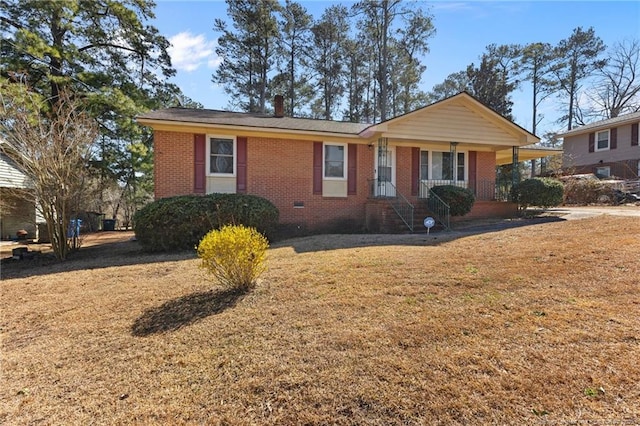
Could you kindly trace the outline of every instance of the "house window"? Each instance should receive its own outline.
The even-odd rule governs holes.
[[[601,178],[604,177],[610,177],[611,175],[610,166],[604,166],[602,167],[597,167],[596,170],[596,176]]]
[[[208,149],[209,153],[209,165],[208,170],[210,175],[227,176],[231,176],[235,175],[235,165],[236,143],[234,138],[210,136],[209,139]]]
[[[324,178],[329,179],[346,179],[346,169],[345,165],[347,161],[346,154],[346,144],[324,144]]]
[[[596,139],[596,151],[604,150],[608,150],[610,148],[609,141],[610,143],[609,130],[607,130],[603,131],[597,132]]]
[[[432,152],[432,179],[437,180],[452,180],[453,176],[451,165],[451,152]]]
[[[464,181],[465,179],[465,155],[463,152],[459,152],[458,154],[457,152],[457,166],[456,164],[457,172],[457,180],[460,181]]]
[[[452,167],[452,156],[451,152],[431,152],[431,162],[429,162],[429,155],[428,151],[421,151],[420,160],[420,180],[453,180],[455,172],[456,181],[466,181],[466,152],[458,152],[455,158],[456,160]],[[431,167],[431,176],[429,176],[429,167]]]
[[[423,180],[428,180],[429,178],[428,174],[429,166],[428,151],[421,151],[420,154],[420,179]]]

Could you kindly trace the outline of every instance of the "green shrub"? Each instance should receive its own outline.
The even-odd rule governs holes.
[[[536,206],[544,208],[560,205],[563,201],[564,188],[561,182],[552,178],[534,178],[527,179],[519,183],[512,188],[512,195],[513,201],[517,202],[523,210],[530,206]]]
[[[471,189],[459,187],[452,185],[443,185],[439,186],[433,186],[432,191],[450,206],[450,216],[464,216],[470,212],[475,202],[475,197]]]
[[[198,257],[202,260],[201,267],[216,278],[219,283],[228,289],[240,291],[246,291],[254,287],[259,276],[266,269],[265,258],[269,244],[265,237],[255,229],[239,225],[226,225],[220,229],[209,232],[200,242],[197,248]]]
[[[134,229],[137,240],[146,251],[168,251],[193,249],[208,231],[230,224],[240,224],[255,228],[269,238],[276,229],[279,215],[277,208],[269,201],[260,197],[243,194],[211,194],[203,196],[189,195],[166,198],[157,200],[140,209],[134,216]]]

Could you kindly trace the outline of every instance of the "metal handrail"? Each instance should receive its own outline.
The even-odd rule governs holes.
[[[385,199],[412,233],[414,230],[414,205],[401,193],[397,189],[397,187],[390,182],[386,181],[384,182],[385,186],[381,186],[376,179],[370,180],[370,192],[371,198]],[[386,191],[386,185],[389,185],[390,191]],[[378,184],[378,194],[376,191],[376,184]],[[385,190],[380,191],[380,188],[385,188]]]
[[[415,231],[414,230],[414,225],[413,221],[414,215],[414,207],[404,195],[398,191],[396,187],[390,182],[386,182],[391,185],[395,191],[396,197],[395,199],[387,199],[394,210],[402,220],[408,227],[411,232]]]
[[[434,216],[436,220],[442,224],[446,230],[450,230],[450,206],[430,188],[425,191],[427,195],[426,199],[428,208]],[[427,184],[424,181],[423,184]]]

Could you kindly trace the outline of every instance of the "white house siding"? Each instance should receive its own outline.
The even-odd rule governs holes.
[[[26,199],[11,192],[11,189],[5,188],[0,188],[0,196],[2,199],[2,211],[0,214],[0,235],[3,240],[16,239],[18,230],[26,230],[28,233],[28,238],[37,238],[36,227],[36,213],[33,201]]]
[[[30,197],[25,197],[25,192],[16,192],[17,189],[28,188],[29,184],[28,180],[24,174],[20,171],[10,159],[3,154],[0,154],[0,196],[2,208],[0,212],[0,237],[3,239],[11,239],[16,238],[17,231],[23,229],[29,233],[28,238],[37,238],[36,227],[36,212],[34,199]]]
[[[28,187],[28,180],[26,177],[6,155],[0,153],[0,187],[7,188],[24,188]]]

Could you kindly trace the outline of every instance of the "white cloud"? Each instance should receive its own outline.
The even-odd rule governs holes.
[[[220,65],[222,62],[222,58],[216,55],[215,55],[211,57],[210,57],[207,63],[208,67],[213,69]]]
[[[212,69],[220,63],[220,59],[215,55],[215,42],[206,39],[203,34],[195,35],[188,32],[182,32],[170,38],[171,47],[169,47],[168,52],[171,57],[173,66],[178,70],[183,70],[189,72],[197,70],[201,65],[205,64]]]

